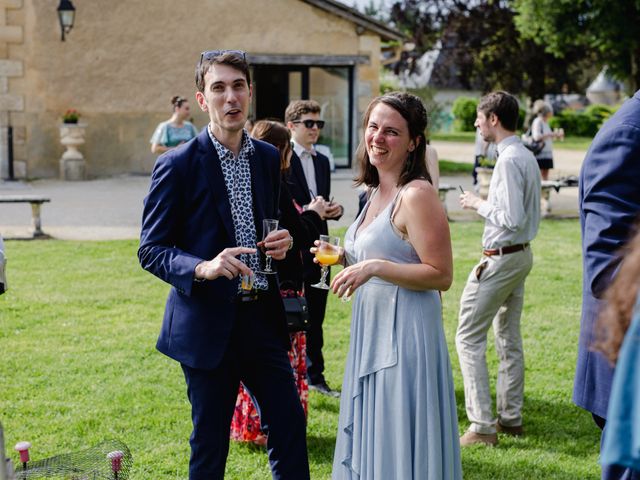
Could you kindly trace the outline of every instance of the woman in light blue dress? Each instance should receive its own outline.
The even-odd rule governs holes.
[[[604,295],[604,307],[598,320],[598,335],[594,347],[605,355],[615,367],[607,411],[606,424],[603,432],[600,456],[603,479],[640,480],[640,218],[636,222],[636,233],[623,249],[624,257],[613,282]]]
[[[195,127],[191,122],[187,120],[191,115],[189,102],[185,98],[178,96],[174,96],[171,100],[173,111],[171,118],[168,120],[160,123],[156,128],[150,140],[152,152],[159,154],[163,153],[194,138],[198,133]]]
[[[462,478],[456,408],[451,367],[442,324],[440,291],[450,288],[453,270],[450,236],[447,220],[436,190],[430,183],[425,163],[425,131],[427,124],[426,110],[419,98],[409,94],[395,92],[374,99],[365,113],[363,142],[357,151],[361,172],[357,182],[373,189],[369,201],[347,233],[341,262],[347,267],[335,276],[331,288],[339,296],[354,294],[353,301],[350,346],[343,381],[337,439],[333,467],[333,479],[390,480],[445,480]]]

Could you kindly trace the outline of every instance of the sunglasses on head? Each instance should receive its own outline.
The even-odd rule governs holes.
[[[301,120],[293,121],[292,123],[296,124],[300,124],[300,123],[304,124],[305,127],[309,129],[313,128],[314,124],[317,125],[318,129],[323,129],[324,125],[325,125],[325,121],[321,120],[314,120],[309,119],[305,120]]]
[[[246,52],[239,50],[210,50],[201,52],[201,56],[200,59],[199,64],[206,60],[207,61],[226,54],[233,54],[241,59],[246,62]]]

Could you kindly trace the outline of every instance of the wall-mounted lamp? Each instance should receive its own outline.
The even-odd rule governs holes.
[[[73,27],[75,18],[75,8],[70,0],[61,0],[57,9],[62,35],[60,40],[65,41],[65,34],[69,33]]]

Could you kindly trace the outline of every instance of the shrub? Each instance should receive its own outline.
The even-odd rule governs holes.
[[[426,86],[420,88],[408,89],[408,92],[419,97],[423,102],[427,111],[428,117],[427,138],[430,138],[430,133],[432,132],[441,130],[443,121],[443,108],[439,103],[435,101],[435,89]]]
[[[454,102],[452,108],[452,112],[454,116],[454,129],[458,131],[475,131],[474,123],[475,123],[478,100],[470,97],[458,97]]]
[[[592,104],[586,108],[584,113],[595,119],[599,122],[598,128],[600,128],[605,121],[614,113],[616,109],[607,105],[601,104]]]
[[[523,108],[519,108],[518,121],[517,125],[517,129],[523,129],[524,127],[524,123],[526,115],[526,110]]]
[[[615,108],[606,105],[598,104],[593,104],[588,107],[582,112],[566,109],[550,120],[549,124],[551,128],[563,128],[566,135],[593,137],[597,132],[605,121],[615,112]]]

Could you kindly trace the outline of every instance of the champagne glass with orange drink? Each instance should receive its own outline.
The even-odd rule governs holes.
[[[338,264],[340,253],[339,244],[340,246],[340,238],[335,236],[325,235],[320,235],[319,240],[319,244],[315,253],[315,257],[321,266],[321,270],[322,276],[319,282],[311,286],[313,287],[328,290],[330,288],[327,282],[328,268],[331,265]]]

